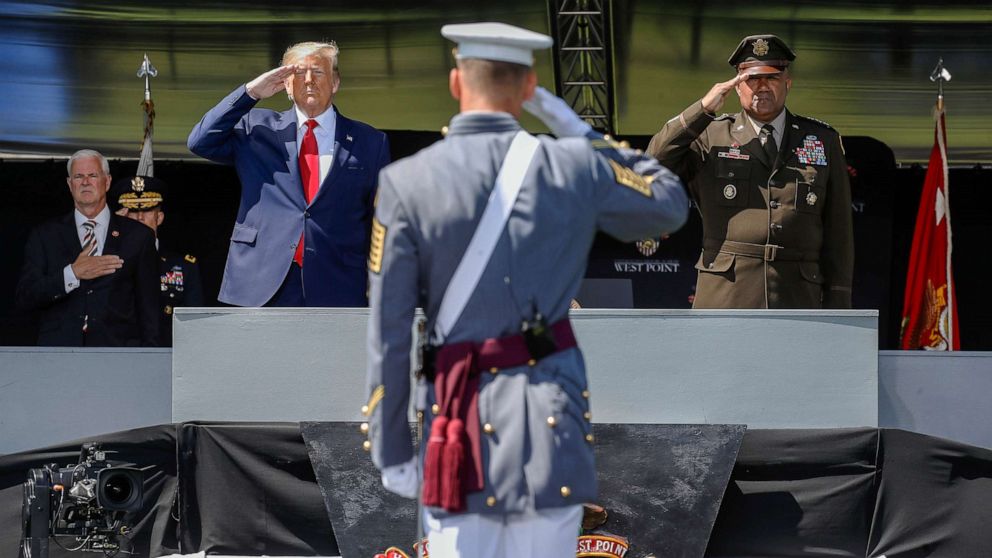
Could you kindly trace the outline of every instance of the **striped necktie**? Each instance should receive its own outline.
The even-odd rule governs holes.
[[[95,232],[96,220],[87,220],[82,225],[84,232],[83,240],[82,244],[84,248],[92,243],[92,247],[87,251],[87,256],[95,256],[98,250],[97,244],[94,242],[95,238]],[[83,318],[82,331],[84,334],[88,332],[88,313]]]
[[[88,220],[82,224],[84,231],[83,242],[82,244],[84,248],[95,240],[95,232],[96,220]],[[87,256],[92,256],[96,255],[98,248],[97,244],[93,243],[91,249],[87,252]]]

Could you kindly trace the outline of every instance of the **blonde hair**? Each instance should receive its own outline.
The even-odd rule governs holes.
[[[286,65],[300,60],[309,56],[321,56],[327,59],[330,63],[332,69],[335,73],[338,72],[338,57],[339,49],[337,45],[334,41],[320,42],[315,42],[311,41],[294,44],[287,48],[282,58],[281,64]]]

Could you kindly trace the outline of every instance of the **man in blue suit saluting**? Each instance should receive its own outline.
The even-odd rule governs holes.
[[[238,87],[207,113],[191,132],[187,142],[191,152],[216,162],[235,166],[241,182],[241,201],[232,235],[219,301],[240,306],[314,306],[351,307],[367,305],[366,261],[369,250],[372,212],[379,170],[390,161],[388,141],[383,133],[363,123],[346,118],[336,110],[333,101],[340,85],[337,45],[333,42],[305,42],[288,47],[279,66]],[[285,90],[295,106],[283,112],[254,108],[257,102]]]

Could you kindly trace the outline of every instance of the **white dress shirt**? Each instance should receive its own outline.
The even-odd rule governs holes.
[[[102,255],[104,249],[106,237],[109,228],[110,218],[110,213],[109,209],[106,205],[99,214],[92,219],[96,224],[94,228],[94,236],[97,243],[97,247],[96,252],[92,255]],[[80,282],[72,270],[71,263],[64,268],[63,273],[65,292],[68,293],[79,287]],[[83,224],[90,219],[85,216],[77,209],[74,212],[74,218],[77,234],[81,244],[80,252],[82,249],[82,245],[86,233]]]
[[[773,136],[777,147],[781,149],[784,136],[784,132],[786,116],[786,110],[784,109],[770,123],[760,122],[748,115],[746,115],[755,132],[760,138],[760,132],[763,125],[770,124],[774,127]]]
[[[336,112],[333,106],[313,119],[319,124],[313,129],[318,144],[320,179],[320,184],[324,182],[332,166],[334,156],[336,125]],[[298,124],[297,137],[297,155],[299,155],[307,128],[306,123],[309,117],[294,105],[296,111]]]

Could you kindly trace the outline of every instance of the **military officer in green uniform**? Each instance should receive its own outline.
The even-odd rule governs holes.
[[[121,181],[115,190],[121,193],[118,198],[120,208],[117,213],[143,223],[154,231],[159,260],[160,283],[159,326],[159,346],[172,346],[172,316],[174,308],[180,306],[204,306],[199,270],[196,259],[193,255],[176,253],[164,250],[161,245],[158,234],[158,230],[165,217],[163,206],[167,188],[166,183],[154,177],[134,176]]]
[[[682,178],[699,208],[703,223],[703,250],[696,266],[698,273],[694,308],[850,308],[851,302],[853,239],[850,185],[840,135],[825,123],[789,112],[784,105],[792,83],[789,67],[796,54],[779,38],[770,34],[745,37],[728,60],[738,73],[733,79],[715,85],[704,97],[667,122],[651,141],[647,151]],[[718,114],[731,90],[736,90],[743,109],[738,114]]]

